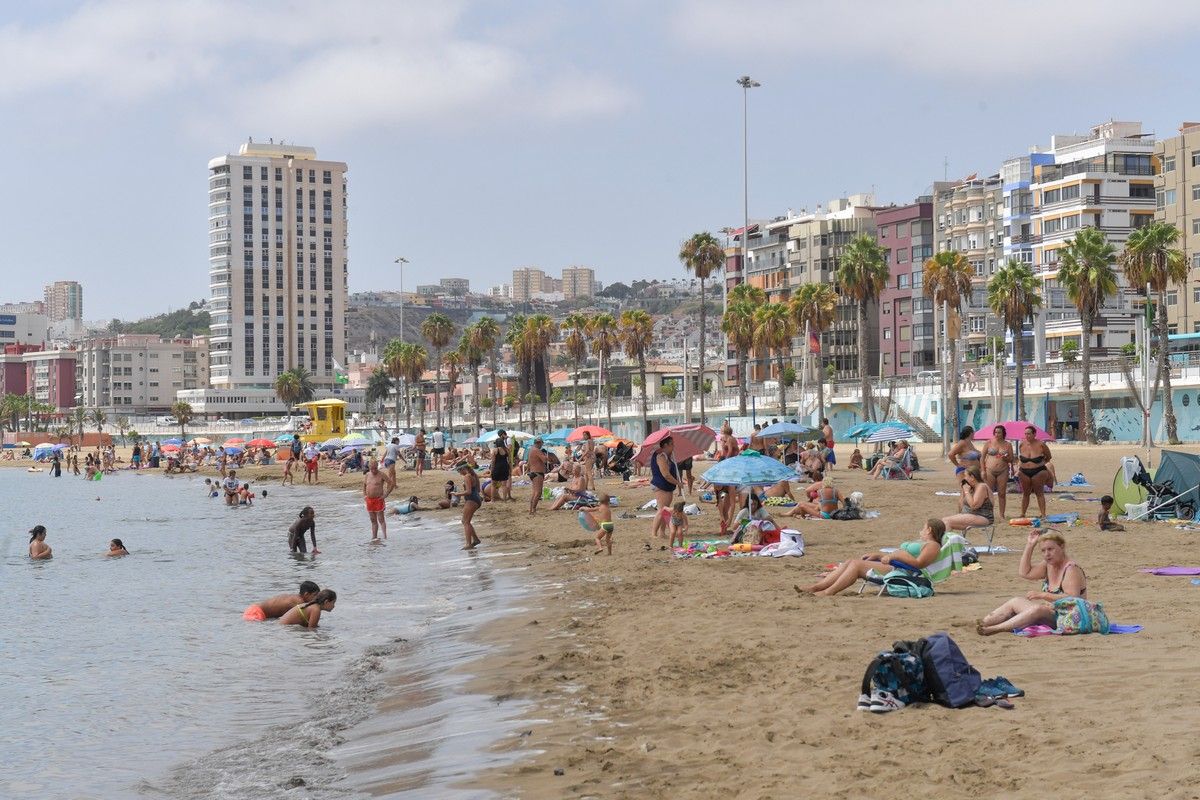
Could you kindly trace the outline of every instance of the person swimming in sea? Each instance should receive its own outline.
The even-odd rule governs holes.
[[[47,531],[45,526],[38,525],[28,531],[30,532],[29,555],[32,560],[47,560],[52,558],[52,549],[45,542]]]
[[[298,605],[312,601],[320,593],[320,588],[315,582],[306,580],[300,584],[298,594],[283,594],[274,596],[257,604],[249,606],[242,615],[244,619],[250,621],[261,621],[280,618],[291,609]]]
[[[330,589],[325,589],[320,591],[307,602],[295,605],[279,618],[280,625],[300,625],[311,629],[318,627],[319,621],[322,611],[330,613],[334,610],[337,598],[336,592]]]
[[[109,544],[109,549],[105,554],[106,557],[119,557],[129,555],[129,552],[123,544],[122,539],[116,538],[118,539],[112,539]]]

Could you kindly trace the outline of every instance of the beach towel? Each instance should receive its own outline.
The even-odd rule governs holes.
[[[1144,573],[1163,576],[1179,576],[1200,575],[1200,567],[1187,567],[1171,565],[1170,566],[1147,568],[1142,568],[1138,571]]]
[[[1046,625],[1036,625],[1012,631],[1014,634],[1028,638],[1052,635],[1064,635],[1061,631]],[[1128,625],[1110,624],[1109,629],[1109,634],[1130,634],[1139,632],[1144,629],[1142,625]]]
[[[960,492],[944,491],[938,491],[934,493],[935,496],[948,497],[956,497],[960,496]]]

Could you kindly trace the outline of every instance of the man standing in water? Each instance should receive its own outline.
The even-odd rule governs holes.
[[[386,504],[386,498],[393,488],[389,482],[386,474],[380,472],[377,460],[371,459],[369,463],[368,471],[364,478],[363,493],[367,512],[371,522],[372,536],[372,543],[380,540],[379,533],[382,528],[382,539],[386,540],[387,534],[385,514]]]
[[[536,438],[527,454],[527,475],[531,483],[531,493],[529,514],[534,515],[542,495],[545,475],[547,471],[547,462],[546,453],[542,448],[542,442],[541,438]]]

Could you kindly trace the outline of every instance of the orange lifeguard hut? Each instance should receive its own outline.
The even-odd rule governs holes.
[[[297,404],[297,408],[304,408],[309,413],[311,425],[309,430],[300,436],[303,442],[322,442],[331,438],[344,436],[347,432],[345,417],[346,402],[338,399],[324,399]]]

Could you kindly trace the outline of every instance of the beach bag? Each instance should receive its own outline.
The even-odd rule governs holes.
[[[862,682],[861,693],[868,695],[878,691],[888,692],[906,705],[927,700],[927,693],[923,663],[920,657],[911,652],[882,651],[870,663],[866,669]]]
[[[1056,628],[1060,634],[1067,635],[1090,633],[1094,632],[1105,634],[1110,633],[1110,623],[1101,605],[1079,597],[1065,597],[1054,601],[1053,606],[1056,616]]]
[[[932,596],[934,592],[931,582],[922,575],[897,571],[895,574],[890,573],[882,578],[884,591],[890,596],[905,598],[924,598]]]
[[[919,655],[923,663],[926,685],[931,699],[939,704],[953,708],[960,708],[972,704],[982,681],[979,671],[970,664],[952,638],[946,633],[940,632],[914,642],[898,642],[895,649],[904,649]]]
[[[833,520],[846,521],[861,520],[863,517],[861,510],[856,506],[848,498],[844,500],[844,506],[836,510],[830,515]]]

